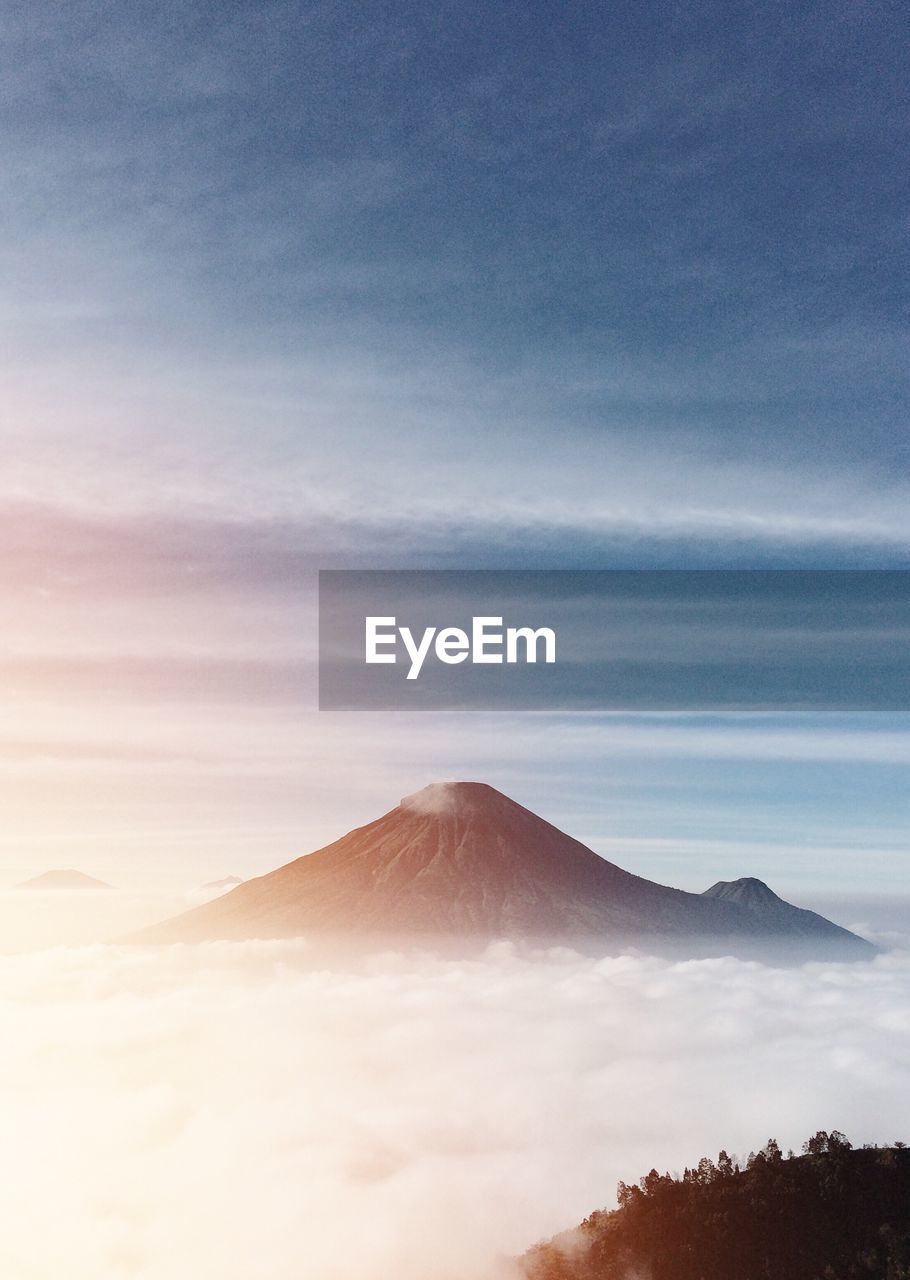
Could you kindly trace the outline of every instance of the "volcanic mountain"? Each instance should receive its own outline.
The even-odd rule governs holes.
[[[215,900],[135,935],[133,941],[156,942],[327,935],[357,940],[435,938],[486,940],[505,937],[609,947],[639,943],[689,954],[755,953],[756,944],[790,945],[819,954],[871,955],[873,948],[863,940],[819,916],[790,906],[767,890],[761,911],[716,887],[701,895],[666,887],[626,872],[486,784],[459,782],[432,785],[406,798],[387,814],[315,852],[243,884]]]

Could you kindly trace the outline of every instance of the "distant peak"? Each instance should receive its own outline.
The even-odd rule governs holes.
[[[201,891],[214,890],[219,890],[238,886],[245,882],[239,877],[231,875],[220,879],[208,882],[201,886]]]
[[[731,882],[719,881],[704,892],[703,896],[735,901],[745,905],[758,906],[768,904],[776,904],[782,901],[764,882],[754,877],[743,877]]]
[[[20,883],[17,887],[24,889],[110,889],[110,885],[75,869],[54,869],[46,872],[32,879]]]

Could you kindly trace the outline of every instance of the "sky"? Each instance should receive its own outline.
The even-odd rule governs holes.
[[[328,567],[907,567],[910,542],[906,376],[907,12],[895,3],[612,5],[73,2],[64,6],[2,5],[2,42],[0,607],[5,625],[0,656],[0,882],[69,864],[123,887],[188,887],[225,874],[255,875],[329,840],[439,777],[482,777],[638,873],[694,888],[737,874],[758,874],[795,895],[893,893],[906,874],[908,724],[898,716],[711,717],[355,716],[314,711],[315,570]]]

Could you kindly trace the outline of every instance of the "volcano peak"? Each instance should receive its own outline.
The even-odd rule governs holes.
[[[489,784],[472,781],[441,781],[432,783],[413,793],[402,798],[399,808],[429,815],[471,811],[494,811],[505,806],[512,808],[516,807],[514,802]]]

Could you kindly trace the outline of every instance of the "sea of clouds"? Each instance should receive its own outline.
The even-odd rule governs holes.
[[[744,1156],[774,1134],[786,1149],[819,1128],[844,1130],[856,1143],[910,1138],[910,952],[893,952],[868,963],[775,969],[728,959],[675,963],[639,956],[589,959],[567,951],[530,952],[501,943],[473,961],[388,953],[348,964],[322,965],[302,941],[153,948],[90,946],[1,957],[0,1163],[5,1225],[0,1237],[0,1275],[31,1280],[251,1280],[490,1280],[510,1272],[504,1259],[612,1201],[617,1179],[632,1180],[652,1167],[677,1169],[723,1147]]]

